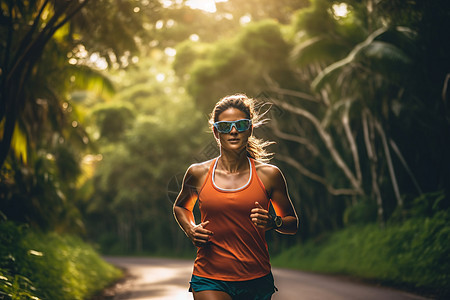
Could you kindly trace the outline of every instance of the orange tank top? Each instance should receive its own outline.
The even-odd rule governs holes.
[[[231,281],[239,281],[255,279],[267,275],[271,269],[267,244],[265,238],[265,231],[256,227],[250,219],[251,210],[255,207],[255,202],[259,202],[263,208],[268,210],[270,201],[263,185],[257,175],[254,160],[249,157],[250,173],[248,182],[240,188],[231,190],[218,188],[214,181],[214,172],[217,165],[218,157],[211,164],[207,176],[198,196],[199,206],[201,214],[201,222],[210,221],[206,228],[214,233],[207,245],[198,248],[193,273],[194,275],[218,280]]]

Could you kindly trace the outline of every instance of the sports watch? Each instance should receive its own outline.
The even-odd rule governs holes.
[[[282,218],[280,216],[274,215],[276,216],[272,216],[272,220],[273,220],[275,226],[274,229],[277,229],[281,227],[283,223]]]

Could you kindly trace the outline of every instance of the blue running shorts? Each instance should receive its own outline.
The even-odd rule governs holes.
[[[198,292],[208,290],[222,291],[225,292],[231,296],[233,300],[264,300],[271,299],[272,294],[277,290],[274,284],[274,279],[272,273],[269,273],[268,275],[251,280],[243,281],[226,281],[211,279],[193,275],[191,279],[189,291],[193,291]]]

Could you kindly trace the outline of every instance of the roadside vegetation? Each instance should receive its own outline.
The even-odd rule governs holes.
[[[19,226],[10,222],[2,221],[0,225],[0,299],[48,299],[61,300],[70,299],[79,300],[88,299],[97,292],[122,276],[122,272],[101,259],[96,250],[76,236],[65,235],[61,236],[55,233],[43,233],[37,232],[23,225]]]
[[[375,223],[369,224],[355,224],[334,232],[331,232],[302,244],[292,247],[272,260],[274,266],[328,274],[344,275],[411,291],[440,299],[447,299],[450,295],[450,210],[437,210],[443,203],[442,195],[436,198],[417,199],[414,215],[404,221],[393,218],[383,227]],[[422,214],[425,207],[435,213],[431,216],[427,217]],[[434,205],[428,206],[427,201]]]

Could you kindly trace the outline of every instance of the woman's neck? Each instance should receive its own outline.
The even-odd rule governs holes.
[[[224,150],[225,149],[221,149],[221,153],[217,164],[217,168],[222,171],[228,173],[239,173],[248,170],[248,162],[247,153],[246,149],[238,153]]]

